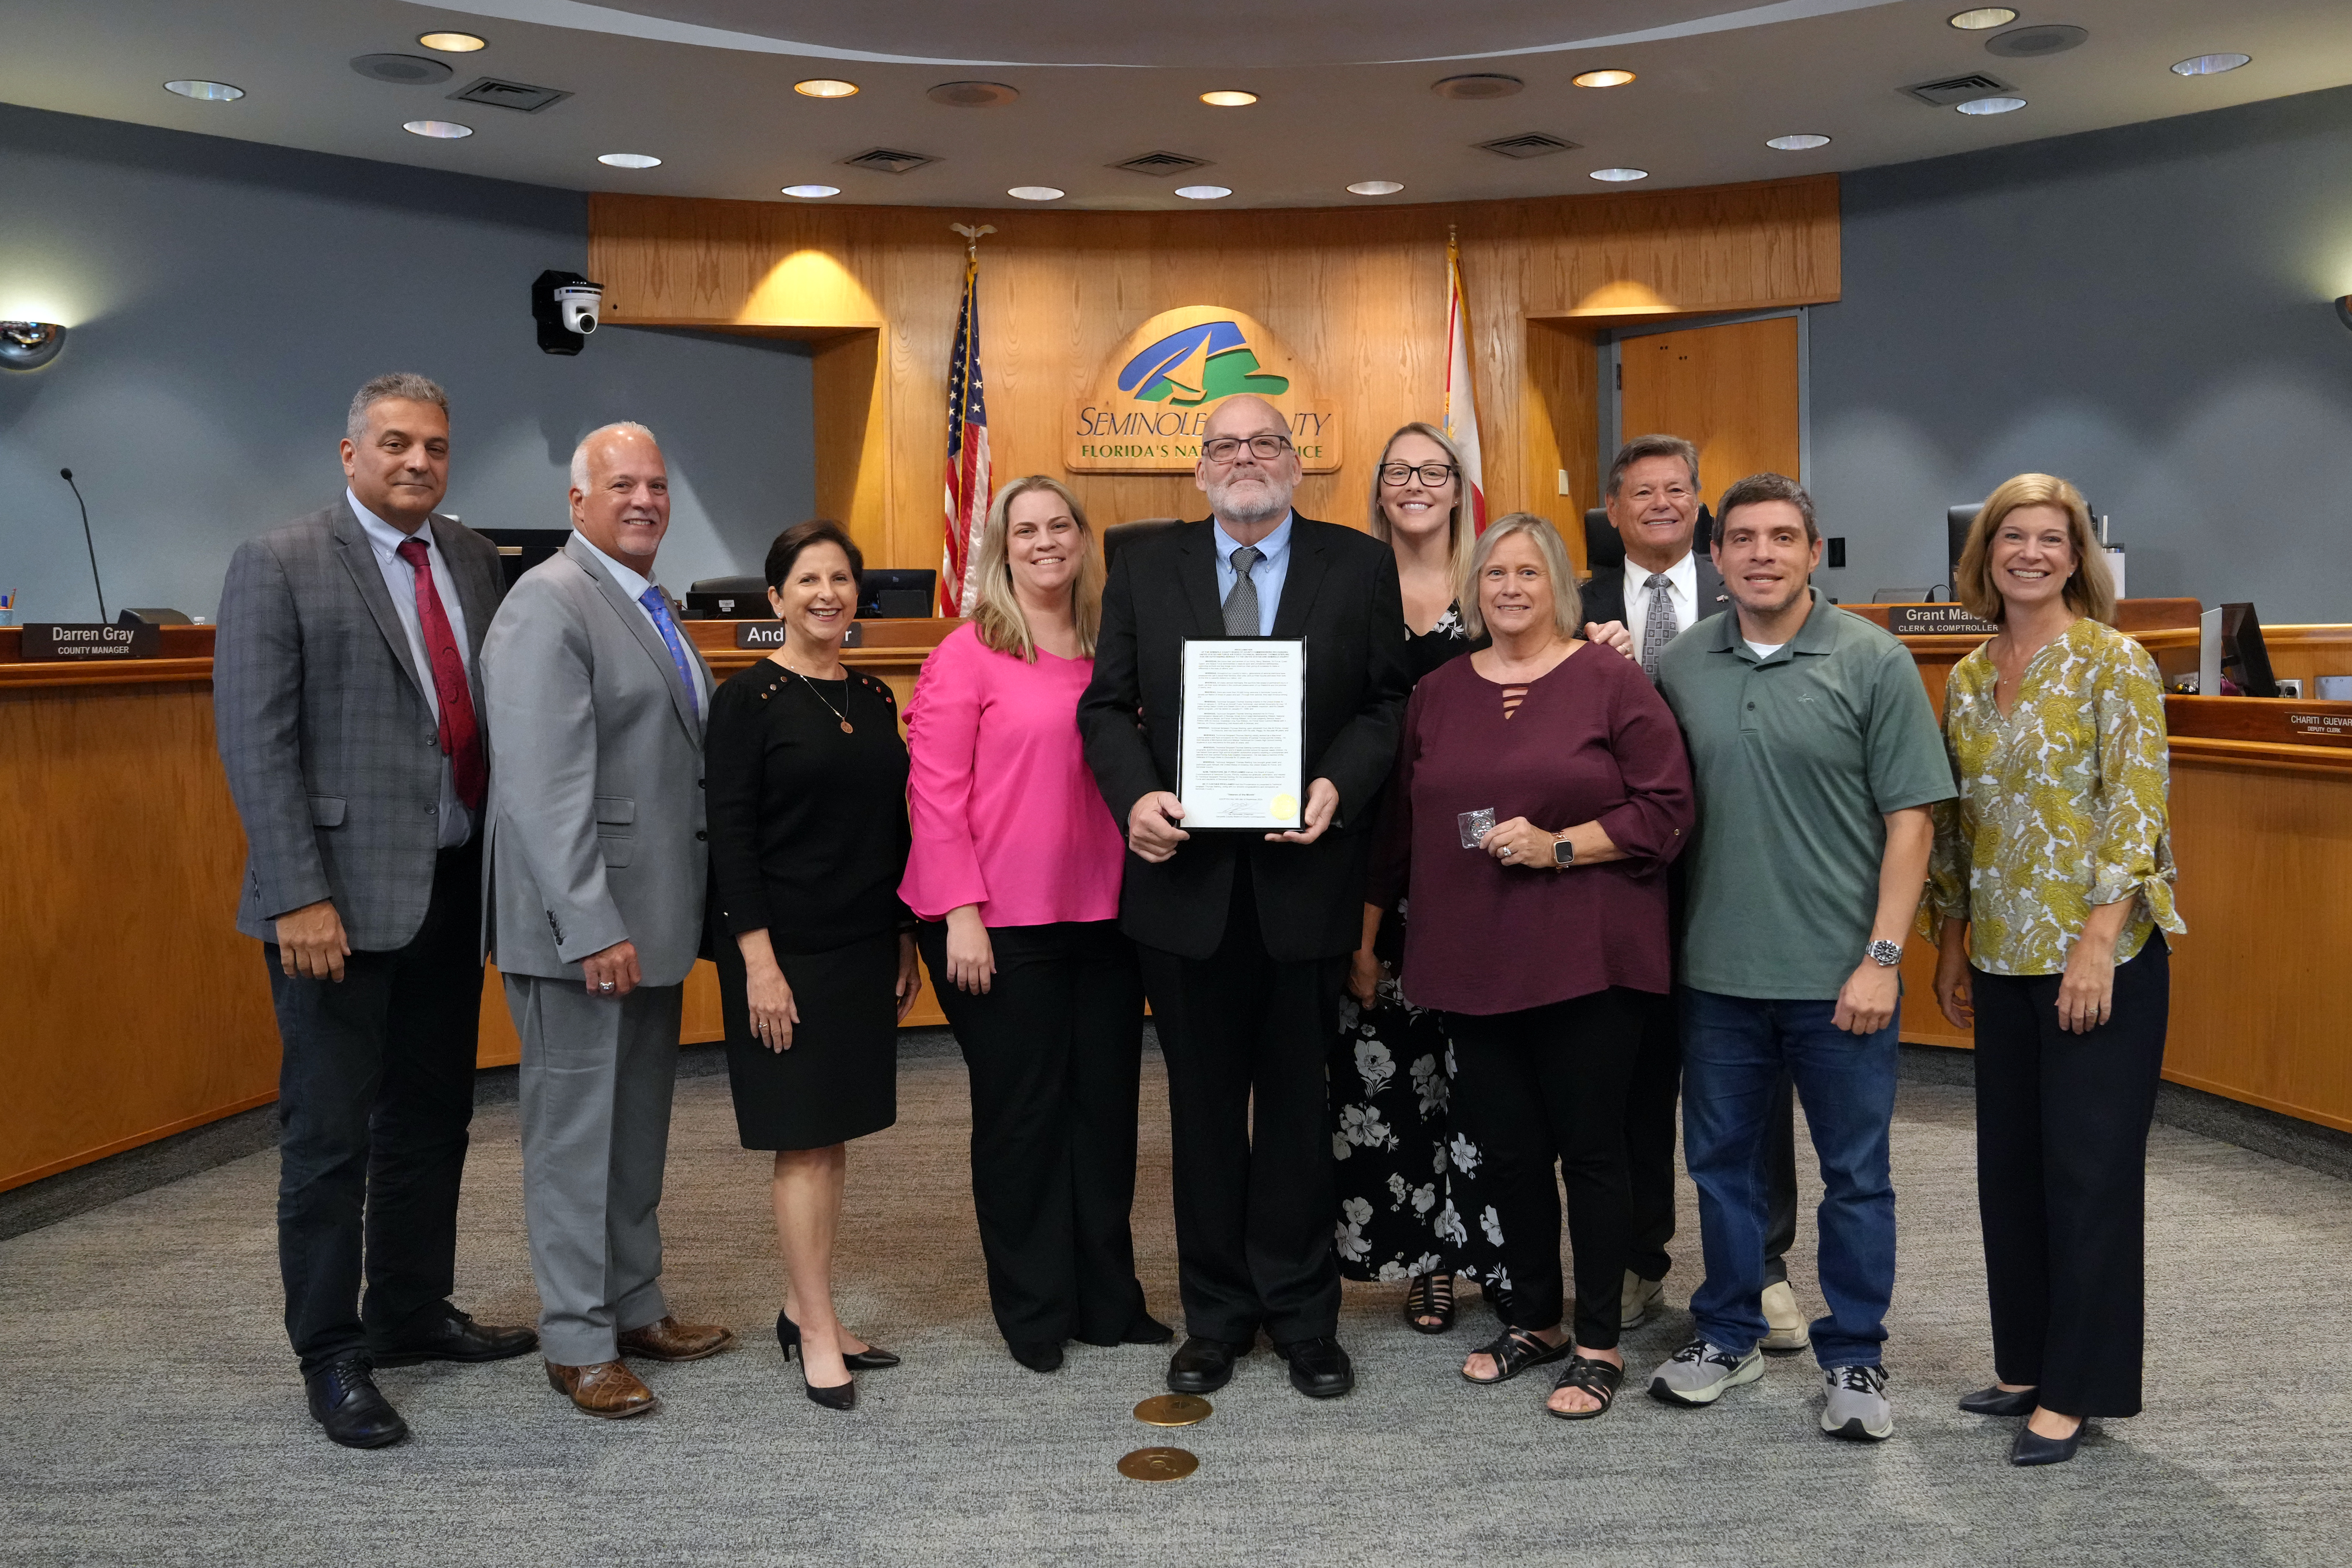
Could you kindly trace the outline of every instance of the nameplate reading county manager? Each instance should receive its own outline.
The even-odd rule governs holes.
[[[1181,824],[1186,829],[1240,829],[1276,833],[1301,826],[1306,646],[1302,639],[1241,638],[1185,640],[1182,651],[1182,703],[1180,724],[1178,795],[1186,810]]]

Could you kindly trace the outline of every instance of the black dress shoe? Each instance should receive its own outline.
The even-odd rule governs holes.
[[[396,1333],[370,1341],[370,1360],[378,1367],[399,1367],[431,1361],[481,1363],[513,1358],[538,1349],[538,1333],[529,1327],[484,1325],[448,1303],[436,1303],[414,1315]]]
[[[1059,1341],[1042,1341],[1038,1342],[1008,1342],[1008,1350],[1014,1360],[1033,1372],[1049,1373],[1059,1369],[1065,1363],[1064,1348]]]
[[[2038,1404],[2038,1391],[2032,1387],[2011,1392],[1993,1385],[1963,1396],[1958,1402],[1958,1407],[1965,1413],[1999,1417],[2029,1416]]]
[[[1139,1310],[1121,1334],[1120,1342],[1125,1344],[1159,1345],[1170,1343],[1174,1339],[1174,1331],[1171,1326],[1157,1320],[1145,1311]]]
[[[1296,1390],[1311,1398],[1331,1398],[1348,1394],[1353,1388],[1352,1366],[1349,1356],[1336,1338],[1325,1336],[1276,1346],[1277,1351],[1289,1363],[1289,1379]]]
[[[2063,1438],[2051,1438],[2034,1433],[2029,1426],[2021,1427],[2013,1443],[2009,1460],[2012,1466],[2028,1467],[2053,1465],[2067,1462],[2074,1457],[2087,1425],[2086,1420],[2071,1435]]]
[[[356,1353],[345,1356],[306,1380],[309,1407],[331,1441],[352,1448],[377,1448],[398,1442],[409,1434],[405,1423],[373,1384],[368,1357]]]
[[[1222,1388],[1230,1381],[1236,1358],[1246,1353],[1250,1347],[1192,1335],[1171,1357],[1166,1382],[1171,1392],[1203,1395]]]

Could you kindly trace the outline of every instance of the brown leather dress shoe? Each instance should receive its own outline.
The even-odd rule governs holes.
[[[619,1354],[668,1362],[687,1362],[712,1356],[735,1342],[731,1331],[717,1325],[684,1325],[669,1315],[656,1321],[622,1333],[616,1338]]]
[[[549,1383],[556,1391],[567,1394],[580,1410],[603,1419],[623,1419],[646,1414],[658,1408],[659,1399],[619,1360],[586,1366],[567,1366],[551,1362],[545,1363]]]

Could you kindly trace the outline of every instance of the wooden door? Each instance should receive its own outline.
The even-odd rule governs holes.
[[[1801,478],[1800,339],[1798,320],[1791,315],[1738,323],[1675,330],[1622,340],[1619,348],[1622,380],[1619,397],[1621,439],[1651,433],[1680,434],[1699,447],[1702,494],[1711,510],[1727,487],[1750,474],[1770,471]]]

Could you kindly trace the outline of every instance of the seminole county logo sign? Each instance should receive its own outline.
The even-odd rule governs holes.
[[[1332,407],[1311,397],[1311,384],[1302,366],[1263,325],[1244,313],[1212,306],[1192,306],[1161,313],[1142,324],[1106,360],[1090,394],[1077,405],[1066,446],[1066,466],[1073,471],[1102,473],[1190,473],[1199,458],[1201,440],[1213,409],[1229,397],[1245,395],[1265,398],[1285,417],[1305,471],[1331,472],[1340,467],[1339,423]]]

